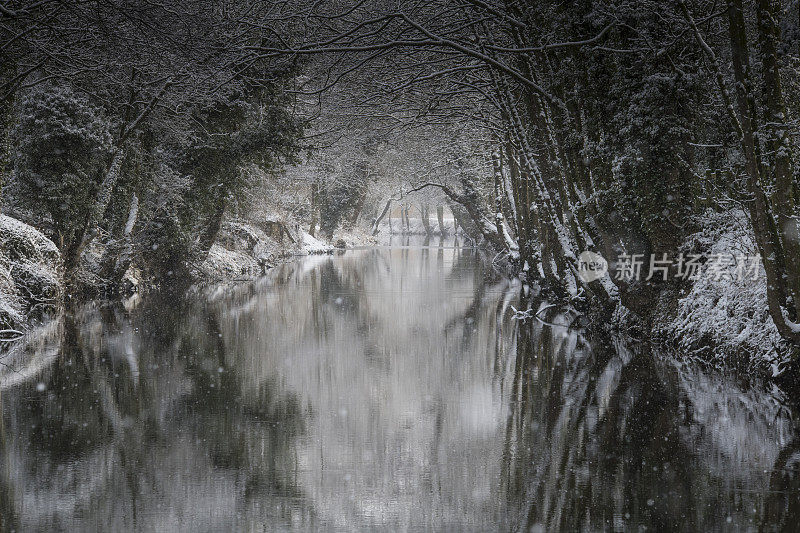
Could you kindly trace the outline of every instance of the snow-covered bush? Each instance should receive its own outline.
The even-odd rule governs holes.
[[[47,314],[52,312],[58,307],[61,290],[60,273],[60,255],[54,243],[32,227],[5,215],[0,215],[0,329],[16,329],[23,328],[26,320],[43,318]]]

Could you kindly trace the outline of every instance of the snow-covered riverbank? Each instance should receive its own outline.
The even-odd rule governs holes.
[[[60,254],[55,244],[36,229],[16,219],[0,214],[0,331],[0,343],[20,336],[34,320],[42,320],[55,311],[59,304],[59,297],[63,289],[60,270]]]
[[[196,274],[200,281],[225,281],[233,279],[250,278],[261,275],[276,264],[291,257],[332,253],[337,249],[344,249],[377,244],[377,240],[359,229],[337,233],[333,244],[312,235],[296,224],[273,220],[262,226],[251,222],[233,221],[224,223],[216,242],[211,248],[205,261],[198,266]]]
[[[781,338],[767,311],[765,278],[762,270],[757,280],[702,277],[679,288],[666,290],[660,294],[649,319],[651,340],[676,347],[688,358],[720,366],[731,366],[768,376],[779,375],[791,353],[791,347]],[[375,238],[363,230],[336,233],[334,245],[312,236],[297,225],[273,219],[260,224],[229,220],[223,224],[217,240],[202,263],[196,265],[194,273],[198,281],[204,284],[252,279],[262,275],[278,263],[296,256],[332,253],[336,250],[389,242],[390,230],[387,223]],[[0,329],[9,332],[4,337],[19,337],[33,322],[40,321],[56,311],[63,286],[60,271],[60,255],[55,244],[34,228],[8,216],[0,215]],[[684,245],[686,249],[710,254],[754,254],[751,230],[743,213],[716,214],[711,212],[705,215],[703,230],[690,237]],[[146,290],[143,281],[132,279],[134,285],[143,282],[137,289]]]
[[[781,373],[791,354],[791,348],[780,336],[767,310],[766,277],[760,262],[756,274],[739,279],[734,276],[716,277],[705,275],[692,282],[677,294],[663,292],[653,314],[653,337],[655,341],[665,342],[679,348],[688,358],[719,366],[731,366],[768,376],[776,376]],[[744,213],[736,211],[722,214],[710,212],[704,216],[702,230],[689,238],[684,246],[688,250],[701,251],[710,256],[721,254],[756,256],[757,252],[747,218]]]

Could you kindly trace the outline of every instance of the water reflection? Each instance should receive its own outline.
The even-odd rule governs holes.
[[[216,289],[184,298],[152,295],[135,307],[92,306],[63,321],[56,346],[35,346],[39,371],[0,374],[0,530],[299,530],[404,529],[501,530],[760,529],[792,529],[800,517],[800,450],[795,409],[778,389],[678,364],[673,359],[619,342],[604,345],[573,329],[511,319],[511,306],[519,308],[520,287],[483,271],[473,251],[434,241],[426,247],[377,248],[310,258],[284,266],[256,283]],[[568,324],[568,318],[551,311],[546,322]]]
[[[775,386],[746,382],[678,362],[673,358],[615,341],[609,346],[598,345],[564,329],[535,325],[519,328],[519,347],[511,392],[505,444],[503,486],[512,504],[513,530],[634,530],[653,529],[666,531],[759,530],[795,530],[798,519],[800,449],[797,442],[796,411]]]

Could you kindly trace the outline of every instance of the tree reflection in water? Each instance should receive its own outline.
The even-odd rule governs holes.
[[[164,527],[226,529],[241,523],[236,515],[243,512],[284,524],[310,519],[310,511],[297,504],[300,494],[291,475],[294,463],[293,440],[303,430],[303,412],[292,395],[279,395],[269,381],[244,395],[240,370],[230,364],[217,320],[212,309],[197,303],[151,300],[131,315],[120,307],[96,308],[65,319],[62,355],[37,379],[3,393],[5,427],[3,456],[8,483],[19,497],[3,499],[2,516],[15,516],[25,530],[160,529]],[[269,496],[270,506],[261,506],[263,496]]]
[[[497,278],[483,268],[474,251],[434,240],[422,248],[373,249],[307,259],[286,265],[259,281],[186,296],[152,295],[132,307],[91,305],[64,319],[56,358],[39,357],[41,371],[0,374],[0,530],[166,530],[405,529],[506,530],[753,529],[792,529],[798,521],[800,442],[795,426],[797,411],[777,388],[678,363],[673,358],[624,341],[602,342],[567,327],[511,319],[511,306],[519,308],[520,284]],[[567,325],[569,318],[551,309],[546,322]]]
[[[793,529],[798,520],[800,494],[795,409],[787,407],[787,398],[773,386],[745,382],[726,375],[688,365],[644,347],[618,341],[607,344],[592,341],[565,327],[556,328],[534,323],[520,327],[509,404],[504,456],[503,489],[513,504],[514,530],[635,530],[642,526],[655,530]]]

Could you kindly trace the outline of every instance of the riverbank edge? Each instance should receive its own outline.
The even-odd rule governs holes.
[[[693,280],[670,284],[658,291],[644,317],[628,312],[620,312],[617,327],[624,329],[634,328],[650,337],[651,342],[674,350],[679,357],[719,369],[728,369],[769,379],[781,379],[792,366],[792,360],[797,356],[798,348],[791,345],[781,337],[768,311],[767,300],[766,273],[760,261],[752,275],[738,277],[733,275],[716,277],[706,273]],[[685,240],[678,252],[689,254],[701,253],[708,257],[724,256],[728,257],[757,256],[757,249],[747,215],[743,211],[719,212],[710,210],[702,215],[698,225],[700,229]]]
[[[31,327],[44,324],[59,312],[64,291],[63,274],[61,256],[55,243],[33,227],[7,215],[0,214],[0,351],[7,345],[21,338]]]
[[[659,292],[648,316],[638,316],[619,304],[611,319],[595,325],[613,331],[633,331],[634,336],[648,337],[651,344],[671,349],[680,357],[717,368],[731,369],[766,378],[776,378],[783,373],[794,349],[781,339],[766,310],[766,289],[763,276],[759,282],[735,283],[731,280],[700,280],[680,286],[672,285]],[[191,286],[203,287],[253,281],[278,264],[306,255],[333,253],[337,250],[378,244],[375,237],[355,231],[337,234],[336,246],[320,241],[301,229],[273,221],[265,228],[238,221],[225,221],[217,241],[201,264],[193,266]],[[0,293],[0,329],[13,330],[18,337],[57,316],[59,309],[53,305],[46,313],[42,313],[40,294],[61,295],[64,289],[60,268],[60,256],[55,244],[34,228],[8,216],[0,215]],[[733,244],[746,246],[751,236],[741,217],[735,214],[717,218],[710,214],[709,226],[716,229],[692,236],[685,246],[699,246],[711,253],[729,250]],[[126,275],[126,296],[145,293],[158,288],[137,276],[138,271],[133,267]],[[12,275],[12,266],[20,272],[36,272],[35,279],[45,280],[40,289],[30,290],[30,276]],[[486,254],[481,254],[481,259],[502,275],[511,275],[509,269],[498,265]],[[22,293],[28,298],[13,298]]]

